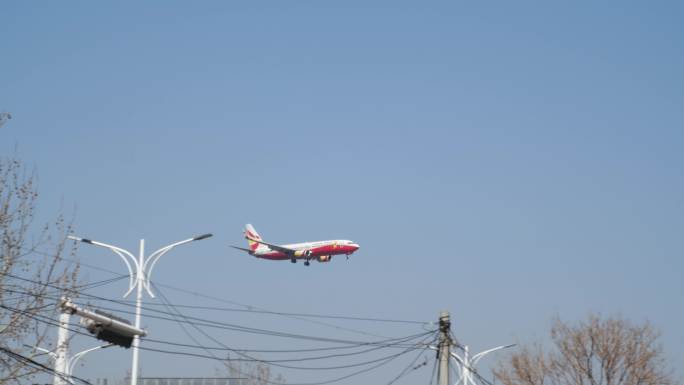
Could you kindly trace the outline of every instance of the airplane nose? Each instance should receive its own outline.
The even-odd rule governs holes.
[[[349,245],[352,246],[354,249],[354,251],[358,250],[360,247],[359,245],[354,243],[354,244]]]

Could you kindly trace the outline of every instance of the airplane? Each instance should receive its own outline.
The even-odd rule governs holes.
[[[280,245],[264,242],[251,224],[246,224],[244,235],[248,242],[249,249],[231,245],[233,248],[244,251],[258,258],[273,260],[285,260],[289,259],[292,263],[296,263],[298,259],[304,260],[304,265],[309,267],[311,259],[320,262],[329,262],[334,255],[338,255],[345,254],[347,257],[359,249],[359,245],[349,240],[333,240]]]

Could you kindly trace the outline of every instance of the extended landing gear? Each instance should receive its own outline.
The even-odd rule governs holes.
[[[291,263],[295,263],[298,261],[294,258],[290,259]]]
[[[310,263],[307,259],[304,263],[305,266],[309,266],[310,264]]]

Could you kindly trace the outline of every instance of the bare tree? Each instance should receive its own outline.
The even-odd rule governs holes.
[[[553,347],[547,352],[538,344],[523,348],[511,356],[507,361],[501,362],[494,371],[494,376],[505,385],[672,385],[676,384],[668,367],[661,346],[658,341],[660,334],[650,323],[636,325],[620,317],[614,317],[603,319],[597,315],[590,315],[586,321],[573,325],[567,324],[556,317],[550,332]]]
[[[241,378],[240,385],[270,385],[285,384],[286,382],[285,378],[281,375],[272,373],[271,368],[268,364],[258,361],[244,361],[232,360],[229,358],[224,363],[225,369],[230,377]]]
[[[54,222],[36,227],[34,221],[38,196],[35,185],[35,178],[18,159],[0,159],[0,348],[30,357],[32,349],[26,348],[25,344],[34,345],[49,343],[48,331],[55,331],[49,326],[56,312],[55,300],[62,294],[75,288],[78,265],[63,263],[62,256],[65,252],[65,239],[70,227],[60,215]],[[38,369],[13,355],[0,354],[0,384],[18,384],[27,383]]]

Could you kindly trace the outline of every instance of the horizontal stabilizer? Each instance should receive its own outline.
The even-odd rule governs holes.
[[[244,248],[232,245],[229,245],[230,247],[247,252],[251,254],[253,253],[253,251],[247,248]]]

